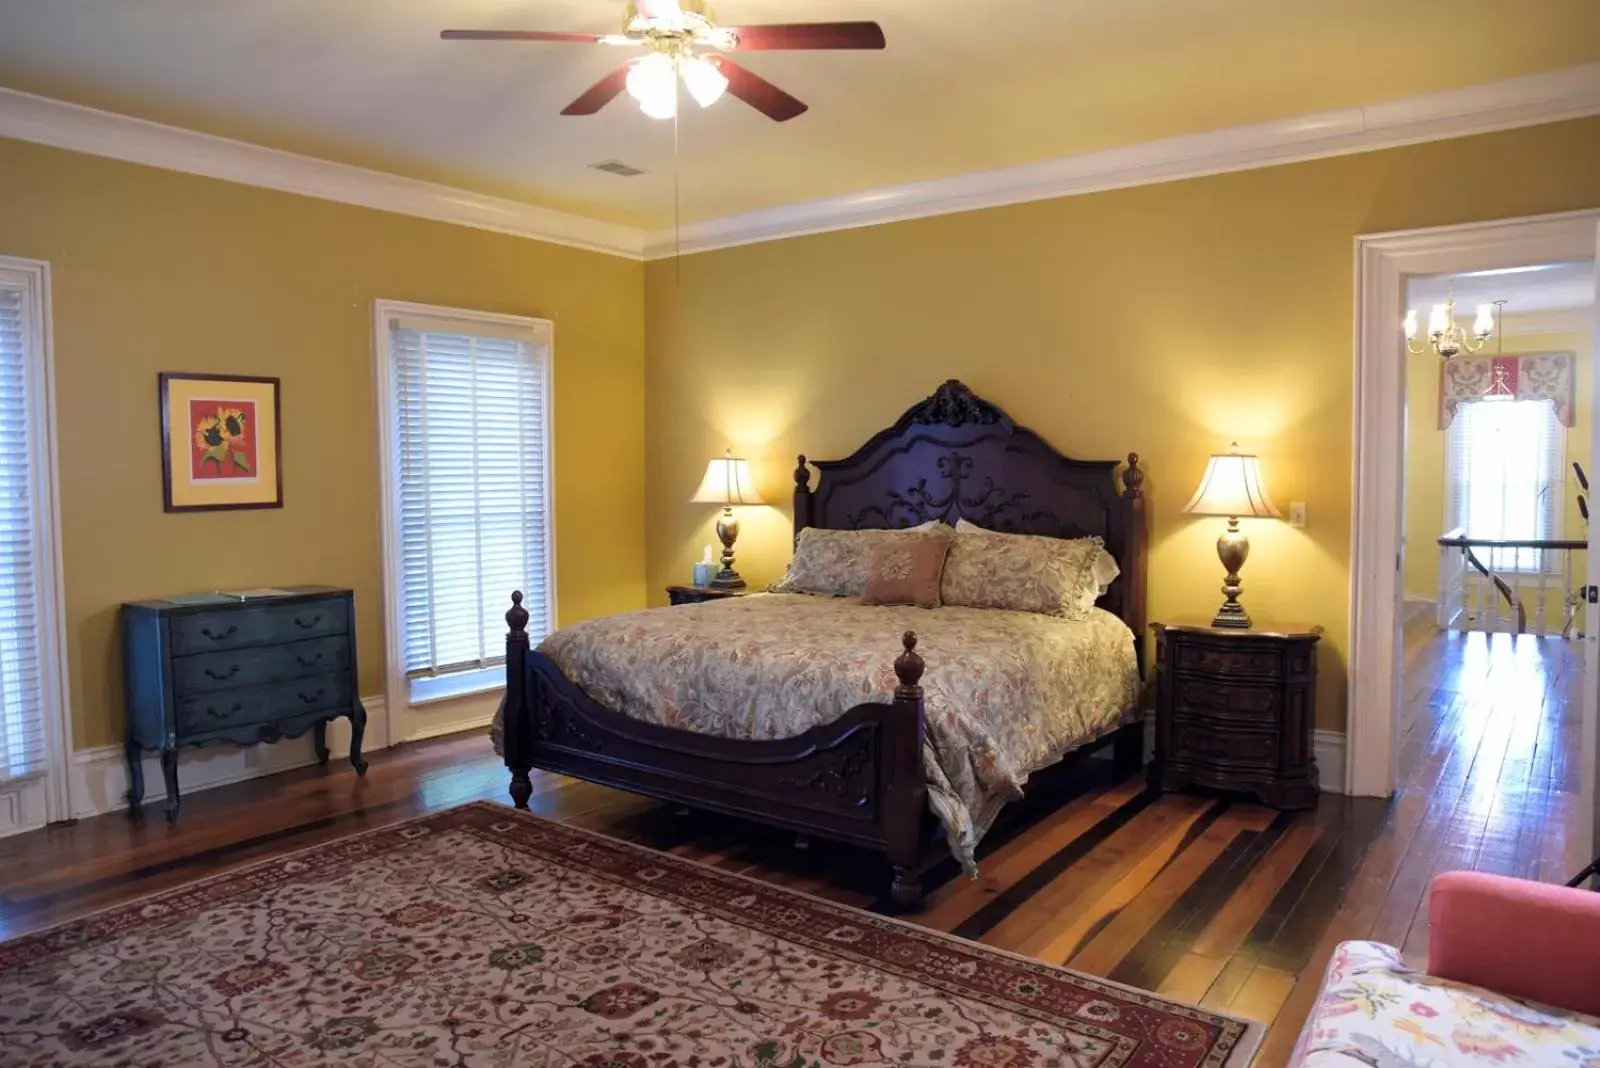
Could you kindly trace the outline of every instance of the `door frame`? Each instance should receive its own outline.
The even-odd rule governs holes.
[[[1345,783],[1349,794],[1388,797],[1396,790],[1399,725],[1404,502],[1405,360],[1402,330],[1404,283],[1408,276],[1484,269],[1557,260],[1594,259],[1600,208],[1573,212],[1356,236],[1354,254],[1354,396],[1350,648]]]
[[[22,278],[24,321],[31,338],[28,354],[36,387],[30,400],[28,433],[37,446],[37,470],[31,480],[40,603],[41,696],[44,709],[47,767],[41,788],[34,777],[0,787],[0,835],[74,818],[69,775],[72,728],[66,661],[66,631],[61,540],[60,500],[50,264],[46,261],[0,256],[0,271]]]

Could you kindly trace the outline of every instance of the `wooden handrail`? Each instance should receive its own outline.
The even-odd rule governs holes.
[[[1580,551],[1588,549],[1588,541],[1578,539],[1497,539],[1471,538],[1453,531],[1437,539],[1437,543],[1440,547],[1506,549],[1538,549],[1556,551]]]

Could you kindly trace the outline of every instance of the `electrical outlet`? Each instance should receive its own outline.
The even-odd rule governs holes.
[[[1306,503],[1301,501],[1290,501],[1289,506],[1289,526],[1296,528],[1304,528],[1306,524]]]

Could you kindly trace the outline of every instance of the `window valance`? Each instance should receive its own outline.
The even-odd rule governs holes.
[[[1439,430],[1449,428],[1460,404],[1495,397],[1509,397],[1515,399],[1549,399],[1553,404],[1557,418],[1563,427],[1572,428],[1574,416],[1574,353],[1560,352],[1495,357],[1484,359],[1456,359],[1440,362]]]

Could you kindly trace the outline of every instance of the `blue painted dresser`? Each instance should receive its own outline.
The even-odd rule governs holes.
[[[125,603],[122,607],[127,723],[126,748],[130,779],[129,812],[137,814],[144,795],[142,752],[159,749],[167,794],[166,817],[175,822],[180,808],[176,757],[180,748],[223,743],[245,746],[313,732],[318,760],[327,763],[326,724],[331,719],[347,715],[352,723],[351,764],[362,775],[368,765],[360,754],[367,715],[359,699],[353,597],[350,589],[308,586],[285,588],[287,595],[220,603],[180,604],[159,600]]]

